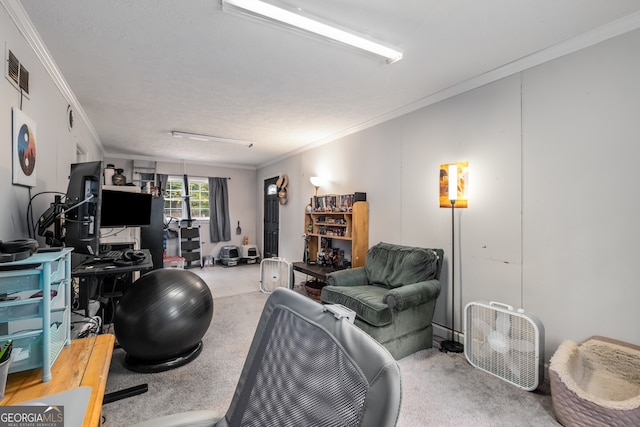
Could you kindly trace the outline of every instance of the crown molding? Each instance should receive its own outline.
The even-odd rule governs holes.
[[[71,105],[78,118],[83,121],[99,148],[104,152],[104,147],[98,135],[88,117],[63,76],[27,14],[19,0],[0,0],[0,4],[2,4],[19,31],[38,58],[53,81],[69,104]]]
[[[167,163],[180,164],[185,163],[202,165],[225,168],[229,169],[248,170],[254,171],[258,169],[254,166],[249,166],[227,163],[222,163],[207,161],[191,160],[172,158],[125,154],[119,153],[110,153],[108,152],[103,155],[107,159],[139,160],[142,161],[155,161]]]

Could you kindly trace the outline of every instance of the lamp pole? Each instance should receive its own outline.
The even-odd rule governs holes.
[[[454,329],[455,313],[455,218],[454,214],[455,206],[455,202],[457,198],[457,166],[451,165],[450,164],[448,177],[449,181],[449,196],[451,204],[452,220],[452,242],[451,246],[452,250],[451,257],[451,262],[452,266],[451,273],[451,340],[446,340],[441,343],[441,351],[445,352],[462,353],[464,350],[464,346],[455,340],[455,327]]]

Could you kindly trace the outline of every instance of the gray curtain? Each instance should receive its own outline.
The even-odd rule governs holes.
[[[208,177],[209,187],[210,213],[210,221],[209,225],[211,242],[216,243],[222,241],[231,241],[231,230],[228,203],[228,195],[227,178],[218,178]]]
[[[164,196],[164,192],[166,191],[166,187],[168,178],[168,175],[164,174],[156,174],[156,181],[157,186],[159,189],[159,194],[160,196]]]

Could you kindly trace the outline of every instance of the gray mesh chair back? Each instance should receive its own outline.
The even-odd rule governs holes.
[[[140,423],[137,427],[180,426],[212,426],[221,427],[244,426],[267,427],[396,426],[401,402],[401,377],[398,363],[384,347],[346,319],[337,319],[330,311],[324,311],[322,305],[287,288],[277,288],[267,299],[229,409],[222,418],[214,411],[194,411],[171,415]]]
[[[322,305],[288,289],[278,288],[267,300],[230,408],[226,416],[215,425],[220,426],[394,426],[399,413],[401,398],[401,379],[398,364],[386,349],[345,319],[337,320],[332,313],[323,311]]]

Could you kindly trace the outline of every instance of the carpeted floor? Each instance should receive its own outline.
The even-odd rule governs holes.
[[[105,426],[123,426],[169,413],[201,409],[216,409],[224,413],[230,403],[263,306],[267,296],[259,291],[214,299],[214,314],[210,328],[203,340],[203,349],[199,357],[187,365],[170,371],[150,374],[142,374],[129,371],[123,365],[125,351],[119,348],[114,351],[106,389],[107,393],[147,382],[149,389],[147,393],[104,405]]]
[[[142,383],[148,383],[150,389],[147,393],[104,405],[105,427],[123,426],[162,415],[189,410],[214,409],[224,413],[229,405],[262,309],[267,296],[256,290],[246,293],[214,299],[214,314],[211,326],[203,340],[204,347],[200,356],[188,365],[166,372],[151,374],[140,374],[129,371],[123,367],[124,351],[120,349],[115,350],[107,385],[107,393]],[[542,389],[547,391],[526,392],[469,365],[462,354],[446,354],[433,349],[418,352],[399,361],[403,378],[403,400],[399,426],[557,426],[552,414],[548,386]]]

